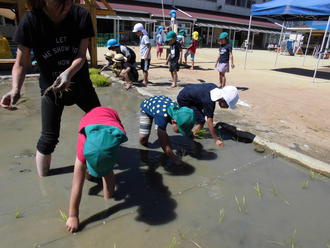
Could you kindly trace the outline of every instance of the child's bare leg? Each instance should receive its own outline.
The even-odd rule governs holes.
[[[226,77],[224,72],[223,74],[223,87],[227,86],[226,85]]]
[[[177,86],[177,82],[178,76],[176,71],[172,72],[171,71],[172,77],[172,81],[173,79],[171,87],[173,88]]]
[[[143,84],[146,85],[148,84],[148,71],[143,71],[144,79]]]
[[[114,193],[115,187],[115,176],[113,172],[113,171],[107,175],[103,177],[102,178],[103,185],[104,199],[108,199],[112,197]]]
[[[125,86],[125,90],[126,88],[127,90],[133,86],[133,83],[130,79],[128,75],[128,73],[126,73],[122,74],[122,75],[126,84]]]
[[[192,61],[192,65],[191,69],[194,70],[194,65],[195,63],[193,59]]]
[[[51,158],[51,154],[45,155],[37,151],[36,154],[36,163],[38,174],[40,177],[44,177],[47,176],[50,168]]]
[[[220,72],[220,87],[224,87],[225,84],[224,79],[224,73],[222,72]]]

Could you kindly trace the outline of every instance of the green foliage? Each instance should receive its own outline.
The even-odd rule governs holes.
[[[220,208],[219,215],[219,222],[221,222],[222,223],[224,219],[225,215],[225,212],[223,207],[221,210]]]
[[[107,77],[100,74],[90,74],[90,78],[92,82],[95,87],[105,87],[110,85],[109,79]]]
[[[100,69],[93,68],[89,68],[89,73],[90,75],[95,74],[100,74]]]
[[[15,213],[15,217],[16,219],[21,218],[23,217],[20,211],[17,209]]]
[[[203,129],[202,129],[198,131],[193,135],[198,139],[202,139],[205,138],[206,135],[210,133],[209,132]]]

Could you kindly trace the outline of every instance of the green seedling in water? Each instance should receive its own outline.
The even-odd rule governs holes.
[[[294,229],[292,236],[291,235],[289,246],[290,244],[290,248],[295,248],[296,246],[296,229]]]
[[[209,133],[209,132],[203,129],[202,129],[198,131],[193,135],[198,139],[203,139],[206,137],[203,137]]]
[[[316,178],[317,174],[314,170],[310,170],[309,175],[310,179],[313,180]]]
[[[173,237],[170,244],[169,244],[168,248],[177,248],[179,245],[179,241],[177,241],[176,237]]]
[[[23,217],[20,211],[18,210],[16,210],[15,215],[15,217],[16,219],[21,218]]]
[[[221,210],[220,208],[219,215],[219,221],[221,224],[224,220],[225,215],[224,208],[222,208]]]
[[[256,192],[259,199],[262,199],[263,197],[263,193],[260,187],[260,185],[258,181],[256,185],[254,188]]]
[[[240,203],[238,199],[236,193],[235,195],[235,200],[237,207],[238,210],[241,214],[242,212],[242,208]]]
[[[309,186],[309,182],[310,184],[309,180],[306,180],[301,186],[302,189],[307,189]]]
[[[269,191],[271,191],[273,195],[277,197],[279,194],[277,189],[275,185],[273,183],[271,190]]]
[[[272,241],[267,241],[267,243],[273,244],[278,246],[291,248],[295,248],[297,247],[296,234],[296,230],[295,228],[289,240],[287,241],[282,242]],[[328,248],[330,248],[329,246]]]
[[[61,218],[64,222],[67,222],[68,218],[64,212],[60,209],[59,210],[59,211]]]
[[[18,103],[15,104],[18,105],[22,104],[31,100],[30,98],[22,98],[19,102],[18,100]]]
[[[237,210],[241,213],[247,213],[246,200],[245,196],[242,197],[242,204],[239,200],[236,194],[235,195],[235,201],[237,206]]]

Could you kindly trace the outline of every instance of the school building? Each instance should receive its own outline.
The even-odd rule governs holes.
[[[229,33],[233,46],[236,48],[244,46],[244,42],[247,38],[247,34],[249,21],[249,16],[251,4],[264,2],[264,0],[259,1],[247,0],[163,0],[163,9],[161,0],[136,0],[132,1],[118,0],[108,1],[112,8],[116,11],[116,15],[102,16],[97,16],[98,38],[98,46],[103,46],[108,38],[116,38],[125,44],[137,44],[137,39],[131,31],[135,23],[139,22],[143,23],[150,34],[151,38],[155,37],[157,26],[165,24],[170,27],[170,16],[169,11],[173,9],[177,11],[177,21],[179,29],[185,29],[189,37],[193,31],[198,31],[200,35],[200,45],[203,47],[211,47],[216,46],[217,38],[220,33],[225,31]],[[277,43],[280,35],[281,27],[265,19],[253,18],[252,27],[251,44],[254,49],[266,49],[269,43]],[[103,2],[97,2],[102,9]]]

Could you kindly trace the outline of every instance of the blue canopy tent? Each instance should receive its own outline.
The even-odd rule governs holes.
[[[250,18],[248,35],[247,39],[249,43],[251,24],[252,20],[252,16],[267,16],[275,19],[284,21],[291,20],[291,21],[298,20],[325,20],[327,17],[328,21],[325,30],[329,30],[330,18],[330,0],[273,0],[268,2],[257,4],[252,5]],[[316,68],[314,73],[313,82],[315,81],[315,77],[318,69],[319,63],[321,57],[321,53],[320,51],[318,58]],[[321,51],[323,51],[326,36],[328,32],[325,32],[322,42]],[[245,62],[244,68],[246,68],[247,55],[248,49],[246,45]],[[283,33],[283,25],[281,33]]]

